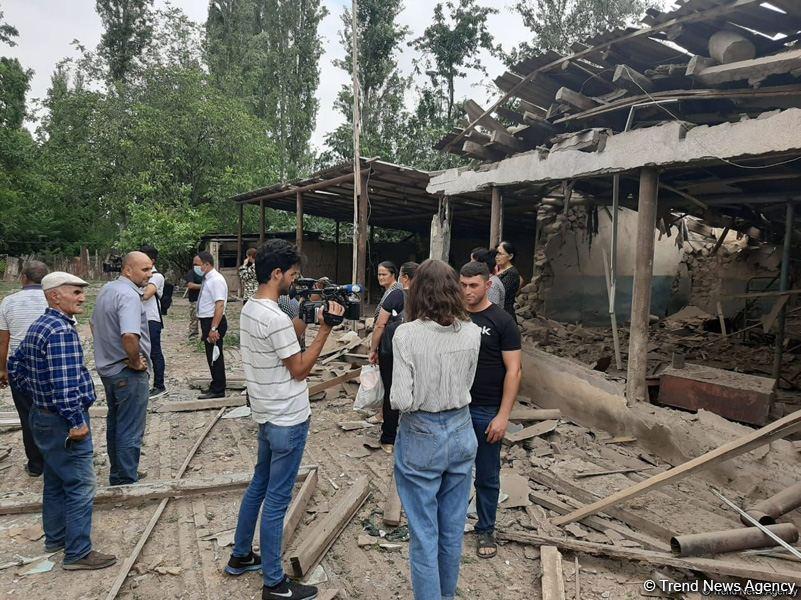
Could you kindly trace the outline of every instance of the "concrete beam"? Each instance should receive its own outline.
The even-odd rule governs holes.
[[[495,186],[505,186],[593,177],[636,170],[644,166],[664,168],[686,165],[716,157],[732,160],[801,150],[801,136],[796,134],[801,128],[801,109],[795,108],[776,113],[767,113],[761,118],[712,126],[698,126],[687,131],[684,124],[673,122],[654,127],[635,130],[610,136],[602,152],[562,151],[541,158],[539,150],[518,154],[498,162],[481,166],[475,169],[450,169],[432,177],[427,189],[430,194],[441,193],[455,195],[485,190]]]

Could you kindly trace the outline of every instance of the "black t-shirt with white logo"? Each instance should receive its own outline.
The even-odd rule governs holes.
[[[472,404],[487,406],[500,406],[502,400],[504,379],[506,374],[506,370],[501,352],[521,350],[521,336],[517,325],[512,317],[501,307],[493,304],[483,311],[476,313],[470,313],[471,319],[481,330],[481,343],[476,373],[471,390]]]

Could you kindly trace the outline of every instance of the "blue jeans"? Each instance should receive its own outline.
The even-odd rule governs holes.
[[[438,413],[414,412],[401,414],[395,448],[395,475],[398,492],[408,519],[410,531],[410,557],[412,584],[415,600],[451,600],[455,595],[459,576],[464,528],[468,506],[472,469],[476,454],[476,441],[468,407]]]
[[[250,555],[258,515],[261,510],[260,544],[264,585],[271,586],[279,584],[285,576],[281,560],[284,517],[292,497],[292,492],[300,466],[309,430],[309,420],[293,426],[279,426],[269,423],[259,424],[258,462],[255,467],[253,478],[245,493],[240,507],[233,551],[234,556],[244,558]]]
[[[135,483],[138,479],[138,468],[143,437],[145,429],[149,394],[148,383],[148,373],[144,371],[135,371],[126,367],[117,375],[101,378],[105,391],[108,406],[107,425],[107,450],[110,462],[110,486]]]
[[[59,415],[34,407],[31,412],[30,422],[34,439],[44,458],[44,483],[42,516],[46,548],[65,547],[64,562],[68,564],[84,558],[92,550],[91,539],[92,516],[96,482],[93,464],[93,445],[91,435],[79,442],[70,442],[70,448],[64,446],[71,425]],[[89,414],[84,412],[85,423],[89,424]]]
[[[153,388],[165,389],[165,359],[162,351],[161,338],[163,327],[162,323],[158,321],[148,321],[148,324],[151,346],[150,358],[153,365],[154,375]]]
[[[500,492],[501,442],[491,444],[487,442],[486,429],[497,414],[499,407],[493,406],[478,406],[470,405],[470,411],[473,425],[478,445],[475,463],[475,477],[476,505],[478,516],[478,522],[474,529],[476,533],[493,532],[495,527],[498,501]]]

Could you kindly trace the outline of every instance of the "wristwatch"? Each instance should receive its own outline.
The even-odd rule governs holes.
[[[212,327],[210,330],[210,331],[215,332],[219,331],[217,327]]]

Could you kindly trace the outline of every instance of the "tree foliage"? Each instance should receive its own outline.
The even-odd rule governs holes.
[[[647,8],[656,2],[649,0],[516,0],[515,9],[521,16],[526,27],[532,31],[535,37],[533,43],[524,42],[507,57],[507,61],[511,64],[538,53],[549,51],[568,53],[573,44],[603,32],[619,28],[636,21],[642,16]]]
[[[107,63],[111,80],[117,82],[125,81],[134,67],[135,62],[152,40],[153,28],[153,0],[96,0],[96,9],[105,30],[101,37],[99,52]]]
[[[498,13],[497,9],[478,5],[476,0],[449,0],[436,4],[432,24],[427,27],[421,36],[410,44],[425,56],[426,72],[435,88],[439,88],[444,83],[447,90],[447,116],[450,120],[453,116],[455,88],[455,79],[467,76],[468,70],[478,70],[485,73],[479,54],[482,49],[494,54],[499,52],[487,27],[487,20],[489,15]]]
[[[19,33],[17,29],[13,26],[4,21],[4,14],[0,9],[0,42],[5,43],[12,47],[16,46],[15,37],[18,37]]]

